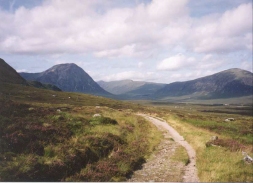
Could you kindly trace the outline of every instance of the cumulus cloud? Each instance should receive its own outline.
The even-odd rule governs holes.
[[[40,6],[34,7],[30,9],[23,7],[16,9],[14,13],[0,10],[0,51],[4,52],[34,54],[76,53],[92,53],[97,57],[109,58],[126,57],[143,57],[152,52],[158,53],[157,48],[173,48],[177,46],[185,47],[196,52],[205,52],[232,51],[239,49],[247,49],[251,48],[252,32],[252,4],[250,3],[241,5],[236,8],[217,15],[209,15],[201,18],[189,16],[188,0],[171,1],[165,0],[154,0],[149,3],[140,3],[133,7],[125,7],[109,6],[113,2],[95,0],[91,1],[77,0],[66,1],[54,0],[47,0]]]
[[[135,46],[133,45],[127,45],[123,47],[118,49],[105,50],[96,52],[93,54],[97,57],[102,58],[102,57],[109,58],[126,57],[131,57],[135,55],[135,50],[134,52]]]
[[[140,68],[142,67],[144,63],[143,62],[139,62],[138,65],[139,69]]]
[[[196,79],[202,77],[210,75],[216,73],[215,71],[211,69],[207,70],[194,70],[196,69],[192,70],[192,72],[181,72],[171,73],[169,78],[168,83],[174,82],[177,81],[187,81]]]
[[[147,45],[155,42],[160,36],[156,32],[163,24],[180,15],[185,13],[185,0],[180,1],[176,3],[172,3],[172,1],[160,0],[155,0],[148,4],[140,4],[134,8],[119,8],[105,9],[103,14],[97,13],[97,8],[101,5],[102,1],[84,1],[76,0],[70,1],[48,0],[40,6],[29,9],[22,7],[18,8],[13,14],[5,12],[0,12],[5,19],[0,23],[0,27],[5,27],[1,33],[1,39],[0,49],[7,52],[28,53],[42,53],[87,52],[94,52],[99,57],[107,56],[109,57],[122,54],[131,55],[133,51],[138,52]],[[134,43],[139,49],[132,50]],[[107,1],[103,1],[105,5]],[[167,7],[171,7],[168,11]]]
[[[156,68],[157,70],[166,71],[184,71],[191,70],[191,72],[197,72],[198,70],[205,71],[210,70],[214,70],[224,66],[228,64],[228,61],[223,58],[218,57],[220,56],[210,54],[206,54],[201,56],[198,56],[198,58],[181,54],[177,54],[177,55],[172,56],[165,59],[158,63]],[[169,77],[179,78],[181,76],[183,77],[183,75],[179,75],[176,73]],[[197,77],[196,73],[195,74]]]
[[[252,2],[245,0],[236,3],[232,6],[223,6],[221,11],[216,10],[217,5],[223,5],[230,1],[223,2],[219,1],[197,2],[199,11],[202,11],[201,7],[207,8],[208,3],[213,5],[207,13],[203,13],[199,16],[192,16],[192,10],[190,4],[194,1],[184,0],[154,0],[148,1],[144,0],[127,2],[123,0],[118,1],[100,0],[43,0],[40,5],[29,8],[16,5],[21,3],[17,0],[13,9],[8,11],[9,7],[5,10],[0,7],[0,55],[11,57],[19,63],[21,57],[28,66],[32,61],[35,66],[46,68],[41,63],[51,66],[58,63],[73,62],[86,69],[97,79],[116,80],[124,79],[145,80],[155,80],[159,82],[167,82],[192,79],[226,69],[230,67],[239,67],[248,70],[252,69]],[[106,72],[101,72],[101,68],[106,68]],[[129,6],[124,6],[129,3],[133,3]],[[24,69],[21,64],[19,69]]]
[[[171,57],[169,57],[163,60],[157,65],[157,69],[160,70],[175,70],[179,69],[183,67],[187,67],[190,66],[196,62],[196,59],[192,57],[187,58],[185,55],[179,54]]]
[[[191,30],[191,35],[188,39],[188,46],[192,48],[196,52],[202,52],[206,53],[211,52],[231,52],[239,50],[244,50],[248,48],[252,40],[252,3],[243,4],[234,9],[227,11],[220,15],[207,16],[200,19],[195,19],[194,22],[195,26]]]
[[[114,74],[112,74],[102,78],[102,80],[107,81],[123,80],[128,79],[140,81],[145,81],[155,79],[156,75],[154,72],[146,72],[130,71],[123,71],[125,72],[121,72]]]
[[[252,62],[243,61],[241,64],[241,68],[247,70],[251,72],[253,72],[253,69]]]
[[[27,70],[25,69],[19,69],[15,71],[19,72],[17,73],[23,72],[27,72]]]

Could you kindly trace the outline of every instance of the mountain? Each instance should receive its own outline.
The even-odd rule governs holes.
[[[125,80],[121,80],[119,81],[109,81],[111,82],[99,81],[97,82],[103,89],[113,94],[118,95],[126,93],[136,89],[139,87],[144,85],[146,83],[141,81]]]
[[[227,70],[208,76],[193,80],[184,82],[175,82],[167,85],[161,89],[154,93],[153,98],[160,99],[168,97],[175,97],[186,96],[193,97],[201,99],[227,98],[235,97],[248,96],[253,94],[253,73],[243,70],[235,68],[236,69],[231,69]]]
[[[2,59],[0,57],[0,83],[7,83],[18,84],[22,84],[26,85],[27,84],[25,79],[24,79],[10,66]]]
[[[2,59],[0,57],[0,84],[7,84],[5,83],[12,84],[20,84],[28,86],[32,86],[38,88],[47,89],[56,91],[60,91],[62,90],[53,85],[49,84],[44,84],[37,81],[27,81],[16,72],[16,70],[15,70]]]
[[[131,98],[132,99],[151,99],[151,98],[156,91],[157,93],[157,91],[165,86],[165,84],[157,83],[146,82],[145,84],[135,89],[125,93],[124,95],[125,95]]]
[[[116,95],[120,95],[122,97],[120,98],[131,99],[143,99],[148,97],[154,93],[158,90],[165,86],[165,84],[148,82],[142,81],[125,80],[122,80],[118,81],[112,81],[108,82],[102,81],[98,81],[98,83],[101,87],[107,91]]]
[[[61,90],[71,92],[77,92],[93,94],[101,95],[106,96],[112,95],[111,94],[107,92],[98,85],[84,70],[76,65],[76,64],[71,63],[69,64],[62,64],[56,65],[43,72],[39,73],[20,73],[20,75],[24,78],[28,80],[35,80],[42,83],[45,83],[54,85],[60,88]]]

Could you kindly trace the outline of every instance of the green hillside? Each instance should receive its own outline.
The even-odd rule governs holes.
[[[13,84],[0,83],[0,161],[0,181],[111,181],[126,181],[126,178],[136,169],[140,167],[159,141],[160,135],[154,127],[148,122],[132,113],[133,110],[141,109],[142,107],[136,104],[126,103],[101,97],[82,94],[45,90],[32,87]],[[100,117],[92,117],[98,113]],[[144,128],[147,133],[141,133]]]

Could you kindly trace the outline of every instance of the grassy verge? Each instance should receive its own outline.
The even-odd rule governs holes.
[[[229,147],[217,147],[219,146],[211,147],[206,147],[206,142],[209,141],[211,136],[218,135],[220,139],[228,138],[226,135],[218,134],[209,130],[197,127],[184,121],[181,121],[172,117],[173,116],[167,116],[166,119],[170,125],[172,125],[193,147],[196,151],[197,157],[197,165],[200,181],[207,182],[252,182],[253,178],[252,172],[253,166],[252,164],[248,164],[244,162],[242,154],[240,150],[236,151],[231,151]],[[245,151],[250,152],[250,155],[252,155],[252,150],[250,145],[245,145]]]
[[[190,163],[190,162],[186,149],[182,146],[178,146],[175,151],[174,155],[172,156],[172,160],[175,161],[182,162],[185,166]]]

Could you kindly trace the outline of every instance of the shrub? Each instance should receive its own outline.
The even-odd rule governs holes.
[[[246,147],[245,146],[239,143],[235,140],[231,139],[217,139],[213,141],[209,141],[206,143],[206,147],[209,147],[213,145],[224,147],[230,150],[231,151],[237,151],[242,150]]]
[[[115,120],[108,117],[104,117],[100,116],[102,117],[94,117],[89,121],[91,125],[95,125],[106,124],[110,124],[115,125],[119,123]]]

